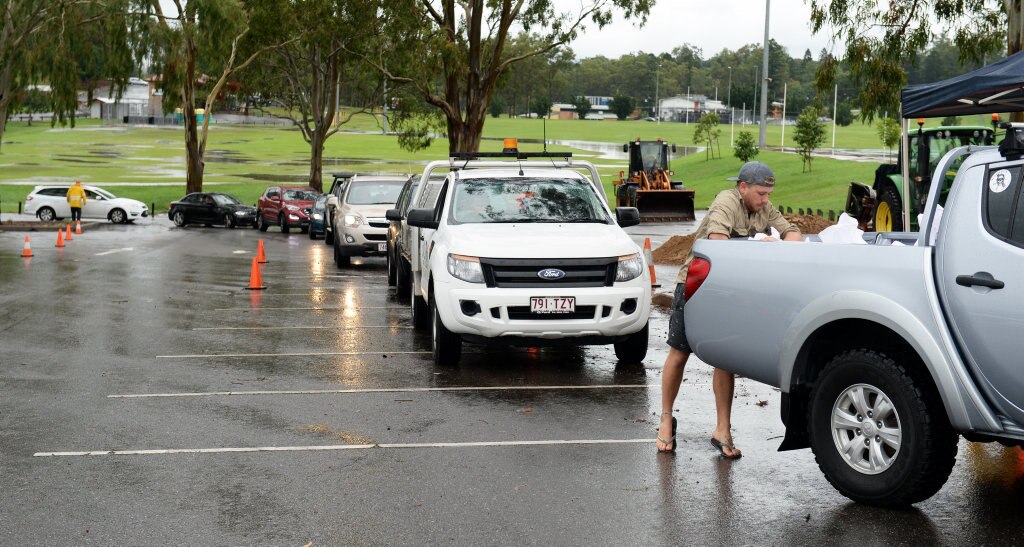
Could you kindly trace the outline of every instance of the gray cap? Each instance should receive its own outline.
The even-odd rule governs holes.
[[[730,181],[741,181],[749,184],[770,187],[775,186],[775,179],[772,171],[765,163],[751,161],[744,164],[736,177],[729,178]]]

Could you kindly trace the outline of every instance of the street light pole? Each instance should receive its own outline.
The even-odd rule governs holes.
[[[656,116],[657,124],[660,125],[660,102],[659,98],[660,84],[660,71],[661,65],[659,64],[656,71],[656,89],[655,112]]]
[[[760,121],[759,140],[759,147],[763,149],[766,147],[767,113],[767,88],[766,84],[769,80],[768,76],[769,62],[769,24],[770,0],[766,0],[765,29],[763,50],[762,69],[764,80],[761,89]]]

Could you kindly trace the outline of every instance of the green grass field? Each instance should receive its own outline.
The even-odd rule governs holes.
[[[75,129],[10,122],[0,154],[0,183],[1,210],[14,212],[35,184],[70,182],[78,178],[87,183],[119,183],[106,188],[117,195],[139,199],[161,210],[184,193],[185,157],[181,127],[161,127],[105,125],[95,120],[81,120]],[[297,128],[213,125],[210,130],[204,181],[208,190],[229,192],[245,202],[253,202],[268,184],[303,183],[308,180],[308,147]],[[796,155],[765,151],[757,157],[775,168],[779,183],[773,201],[789,206],[839,210],[844,201],[849,180],[870,181],[875,164],[815,158],[813,173],[801,173],[800,159]],[[413,154],[400,148],[395,137],[372,133],[344,132],[333,136],[326,145],[324,171],[326,184],[330,182],[329,172],[340,170],[379,173],[416,173],[428,162],[447,157],[447,141],[438,139],[427,150]],[[692,144],[693,125],[636,121],[547,120],[547,135],[550,140],[575,140],[620,143],[639,137],[646,139],[660,138],[682,145]],[[707,207],[717,192],[731,184],[724,179],[735,174],[741,163],[730,155],[728,126],[722,127],[722,158],[705,162],[705,153],[674,159],[675,178],[697,191],[697,207]],[[544,122],[534,119],[490,118],[487,123],[481,151],[500,151],[502,137],[515,136],[524,139],[542,139]],[[549,151],[572,151],[576,158],[593,161],[598,167],[609,195],[618,172],[626,168],[625,161],[602,158],[599,154],[551,144]],[[877,137],[872,127],[855,124],[838,132],[837,146],[852,148],[877,148]],[[361,114],[347,127],[352,130],[379,131],[376,118]],[[769,127],[768,144],[782,135],[778,126]],[[522,143],[521,150],[541,150],[541,143]],[[787,127],[786,137],[789,142],[792,130]],[[756,133],[756,126],[745,128]]]

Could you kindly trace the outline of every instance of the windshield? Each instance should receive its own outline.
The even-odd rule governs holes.
[[[317,199],[314,203],[313,207],[317,209],[324,209],[328,195],[324,194],[317,198]]]
[[[512,179],[470,179],[459,182],[454,193],[451,210],[453,223],[502,223],[525,222],[566,223],[609,223],[609,218],[599,198],[588,181],[577,179],[516,178]]]
[[[105,190],[98,188],[93,188],[92,190],[96,193],[108,199],[116,199],[115,195]]]
[[[215,201],[220,205],[239,205],[242,203],[235,198],[231,196],[222,194],[212,194]]]
[[[352,183],[346,198],[347,203],[352,205],[395,204],[402,189],[405,183],[404,179],[394,181],[357,181]]]
[[[283,199],[287,201],[313,201],[317,198],[318,194],[311,190],[283,190]]]
[[[644,171],[650,172],[653,170],[662,168],[662,156],[663,144],[659,140],[652,142],[641,142],[639,149],[640,154]]]

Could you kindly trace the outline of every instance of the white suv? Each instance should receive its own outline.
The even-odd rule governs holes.
[[[376,255],[383,256],[387,255],[387,235],[389,223],[386,217],[387,210],[394,207],[401,191],[409,176],[370,176],[358,175],[352,177],[341,192],[340,199],[333,195],[329,196],[327,203],[328,209],[333,210],[333,247],[335,261],[338,267],[350,265],[351,257]]]
[[[106,219],[114,223],[125,223],[149,216],[148,209],[144,203],[133,199],[117,197],[111,193],[95,186],[83,185],[86,195],[86,203],[82,210],[82,219],[95,218]],[[36,186],[26,198],[25,213],[35,215],[42,221],[60,220],[71,216],[70,206],[67,202],[66,197],[69,185]]]
[[[432,195],[440,196],[433,207],[410,209],[406,220],[411,232],[407,242],[411,256],[413,325],[422,329],[431,324],[434,360],[439,364],[455,364],[460,360],[462,341],[534,346],[561,345],[613,344],[619,360],[638,363],[646,356],[651,295],[650,275],[641,250],[621,228],[639,223],[637,209],[621,207],[613,215],[605,199],[597,171],[591,164],[562,158],[543,161],[464,161],[434,162],[426,167],[413,204],[430,203]],[[443,180],[430,178],[433,170],[451,170]],[[529,158],[530,154],[515,154],[514,158]]]

